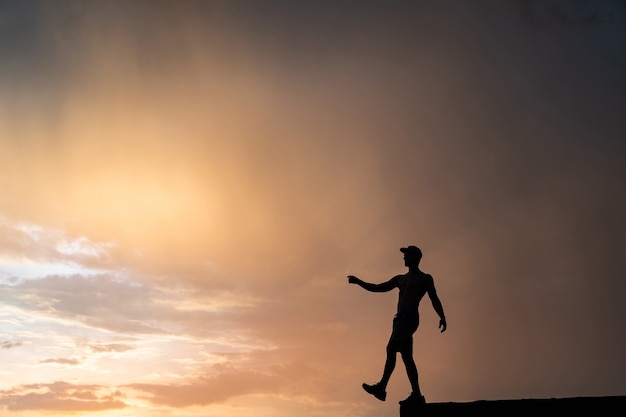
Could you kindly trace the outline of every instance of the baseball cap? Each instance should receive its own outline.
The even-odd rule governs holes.
[[[406,247],[400,248],[400,251],[406,255],[415,257],[420,258],[422,257],[422,251],[417,247],[413,245],[411,245]]]

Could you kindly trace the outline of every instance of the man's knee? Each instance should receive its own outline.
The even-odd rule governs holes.
[[[387,345],[386,349],[388,353],[401,353],[403,356],[408,354],[408,355],[412,356],[412,344],[410,341],[398,340],[390,340]]]
[[[399,347],[397,342],[393,340],[390,340],[387,345],[386,348],[387,353],[389,354],[396,353],[399,351]]]
[[[412,346],[406,346],[399,350],[399,351],[404,361],[411,360],[412,362],[413,358],[413,355]]]

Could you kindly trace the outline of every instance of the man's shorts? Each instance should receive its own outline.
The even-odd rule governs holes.
[[[412,348],[413,335],[418,328],[419,318],[417,314],[405,314],[407,313],[394,316],[392,333],[389,342],[389,347],[396,351],[399,351],[408,348]]]

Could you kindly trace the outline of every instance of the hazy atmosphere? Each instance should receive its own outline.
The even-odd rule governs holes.
[[[626,395],[626,187],[626,1],[519,0],[378,2],[362,1],[0,1],[0,414],[13,416],[156,417],[391,417],[411,389],[400,362],[389,384],[387,402],[378,402],[360,388],[379,379],[398,293],[371,294],[347,283],[347,274],[378,283],[406,271],[399,248],[413,243],[423,249],[422,270],[433,275],[447,317],[448,331],[439,334],[438,317],[425,299],[413,348],[423,392],[428,402]]]

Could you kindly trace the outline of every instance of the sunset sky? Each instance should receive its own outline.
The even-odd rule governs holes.
[[[421,321],[413,346],[423,392],[428,402],[463,402],[476,400],[626,395],[626,2],[617,0],[417,1],[412,2],[318,1],[0,1],[0,416],[167,417],[392,417],[411,388],[400,360],[383,403],[366,394],[360,384],[379,380],[398,292],[374,294],[347,283],[347,274],[378,283],[406,271],[399,248],[413,243],[423,248],[422,270],[433,275],[448,321],[448,331],[439,334],[438,318],[427,299],[420,305]]]

